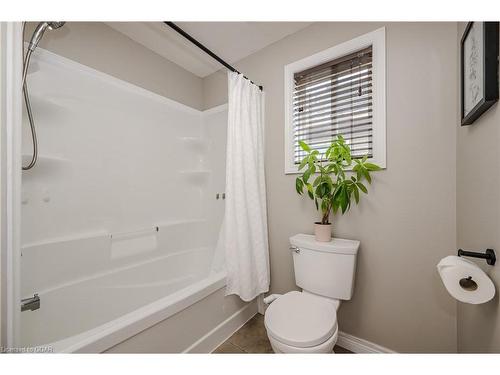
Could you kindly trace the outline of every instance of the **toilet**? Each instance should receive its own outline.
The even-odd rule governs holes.
[[[360,245],[359,241],[340,239],[335,238],[328,242],[316,242],[314,235],[299,234],[290,238],[290,247],[292,251],[296,284],[303,292],[292,291],[282,295],[273,295],[267,298],[273,300],[265,312],[265,327],[274,352],[279,353],[331,353],[337,341],[339,329],[337,321],[337,312],[341,300],[350,300],[353,292],[357,253]]]

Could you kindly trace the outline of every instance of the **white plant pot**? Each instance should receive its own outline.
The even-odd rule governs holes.
[[[330,242],[332,237],[331,232],[331,224],[323,224],[316,222],[315,225],[315,237],[316,241],[323,242]]]

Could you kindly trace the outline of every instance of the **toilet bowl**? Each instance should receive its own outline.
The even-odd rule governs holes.
[[[292,291],[280,297],[270,305],[265,314],[265,327],[273,349],[275,353],[331,353],[338,337],[338,328],[336,312],[338,305],[338,301],[304,292]]]
[[[353,292],[357,253],[360,245],[359,241],[340,239],[335,238],[328,242],[317,242],[313,235],[300,234],[290,238],[290,249],[292,250],[296,283],[303,291],[291,291],[281,296],[277,295],[270,295],[266,300],[270,304],[265,313],[265,327],[273,349],[277,353],[332,353],[338,337],[337,311],[340,305],[340,300],[350,300]]]

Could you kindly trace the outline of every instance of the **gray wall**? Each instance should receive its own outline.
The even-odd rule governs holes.
[[[339,322],[341,330],[400,352],[455,352],[457,348],[456,325],[456,303],[448,295],[441,283],[435,267],[441,258],[454,252],[456,248],[456,180],[457,66],[457,23],[351,23],[318,23],[285,38],[239,62],[236,67],[257,83],[263,85],[266,93],[266,167],[271,266],[272,292],[286,292],[295,288],[292,260],[288,246],[288,237],[299,232],[312,233],[312,223],[319,217],[311,202],[296,195],[294,187],[295,175],[284,175],[284,126],[283,69],[284,65],[386,25],[387,51],[387,170],[377,173],[367,198],[347,215],[334,217],[333,224],[334,236],[361,240],[354,297],[340,307]],[[226,75],[220,71],[204,79],[204,100],[206,109],[227,101]]]
[[[148,49],[103,23],[97,22],[67,22],[63,28],[46,32],[40,44],[41,47],[95,69],[197,109],[203,109],[202,79]],[[37,23],[28,23],[24,39],[29,40]]]
[[[470,126],[463,127],[457,126],[457,243],[459,247],[479,251],[492,247],[500,256],[500,146],[500,111],[498,102]],[[500,285],[500,265],[490,267],[484,262],[477,262],[491,277],[497,289],[497,294],[493,300],[483,305],[458,304],[458,348],[460,352],[500,352],[500,310],[498,292]],[[459,43],[466,24],[460,24],[458,30],[458,41]]]

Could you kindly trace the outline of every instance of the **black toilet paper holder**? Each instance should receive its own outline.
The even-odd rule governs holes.
[[[462,250],[463,249],[458,249],[458,256],[472,257],[475,258],[485,259],[487,263],[488,264],[493,266],[496,262],[496,257],[495,253],[493,249],[486,249],[485,253],[474,252]]]

